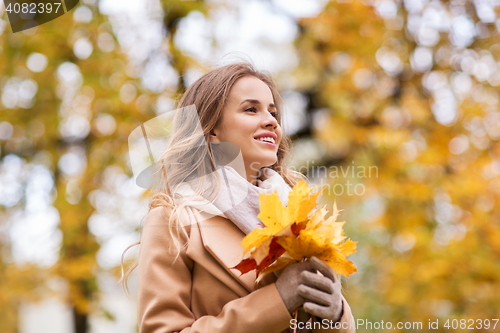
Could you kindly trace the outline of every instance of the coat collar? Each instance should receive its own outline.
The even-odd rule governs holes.
[[[234,268],[242,259],[250,257],[248,253],[243,256],[243,248],[241,242],[245,235],[231,220],[220,216],[214,216],[210,218],[203,218],[203,212],[194,209],[193,211],[197,220],[203,244],[205,248],[229,274],[241,284],[251,293],[255,288],[256,274],[255,270],[242,274],[238,270]]]

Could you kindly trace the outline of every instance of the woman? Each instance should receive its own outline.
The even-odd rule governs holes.
[[[165,154],[167,163],[176,155],[178,163],[173,163],[171,167],[163,165],[166,187],[154,195],[141,235],[141,245],[138,262],[138,324],[140,333],[193,332],[287,332],[298,326],[302,331],[330,331],[354,332],[351,310],[341,293],[340,278],[328,265],[316,258],[288,266],[279,274],[269,274],[256,286],[254,271],[242,275],[233,267],[241,260],[243,252],[241,241],[250,230],[260,226],[257,218],[258,208],[258,193],[277,190],[282,201],[286,202],[288,191],[301,178],[299,174],[283,167],[289,144],[281,129],[282,102],[274,83],[268,74],[255,70],[249,63],[236,63],[219,68],[204,75],[188,88],[179,103],[180,108],[194,105],[201,125],[203,143],[208,143],[207,158],[201,152],[185,147],[199,147],[200,137],[193,136],[189,139],[177,133],[176,144],[171,147],[184,147]],[[216,144],[231,143],[240,147],[243,164],[241,168],[227,166],[217,169]],[[212,186],[200,185],[200,180],[208,173],[213,177],[210,181],[226,179]],[[228,199],[223,194],[239,197],[238,202],[227,205]],[[183,198],[209,198],[201,206],[198,201]],[[211,162],[211,168],[200,166],[203,161]],[[293,316],[297,308],[301,309],[297,321]],[[191,180],[187,197],[185,184]],[[191,130],[187,129],[178,131],[186,134]],[[137,265],[125,273],[125,278]],[[244,196],[237,196],[243,189]]]

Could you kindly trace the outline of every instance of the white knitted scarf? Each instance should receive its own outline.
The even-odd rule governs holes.
[[[204,197],[196,194],[190,185],[185,183],[176,190],[174,197],[177,204],[182,201],[188,206],[196,208],[209,216],[213,216],[218,215],[229,219],[242,231],[247,234],[254,229],[263,227],[262,223],[257,217],[260,211],[260,206],[259,193],[265,193],[270,194],[276,191],[284,205],[286,206],[288,202],[288,194],[292,189],[277,172],[269,168],[262,169],[261,178],[257,180],[257,186],[253,185],[239,174],[236,170],[229,166],[224,166],[217,170],[221,180],[220,192],[214,202],[212,203]]]

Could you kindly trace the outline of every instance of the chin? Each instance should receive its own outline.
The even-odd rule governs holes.
[[[261,156],[248,156],[246,159],[244,155],[243,158],[246,161],[255,161],[253,162],[248,163],[248,167],[261,169],[262,168],[271,166],[277,163],[277,156],[272,155],[268,156],[264,156],[260,155]]]
[[[269,167],[275,164],[276,164],[277,160],[278,159],[273,159],[275,160],[269,160],[261,164],[264,167]]]

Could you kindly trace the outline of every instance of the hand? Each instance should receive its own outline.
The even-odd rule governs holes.
[[[302,283],[302,274],[307,272],[316,275],[316,269],[313,265],[313,262],[307,261],[303,262],[299,262],[291,264],[284,268],[275,283],[279,293],[285,304],[285,305],[290,313],[294,312],[297,308],[303,304],[305,299],[298,293],[299,287]]]
[[[312,265],[314,269],[322,273],[322,275],[314,273],[309,270],[301,272],[301,284],[298,288],[298,294],[303,297],[305,301],[303,305],[304,310],[314,316],[324,319],[331,320],[335,322],[339,321],[343,313],[343,306],[340,287],[340,283],[337,279],[334,270],[324,262],[316,257],[312,257],[309,261]]]

